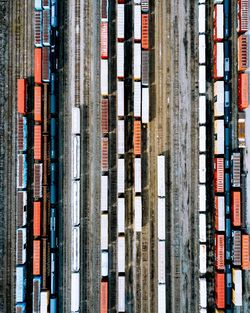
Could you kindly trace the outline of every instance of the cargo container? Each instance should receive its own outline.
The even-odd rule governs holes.
[[[41,291],[41,296],[40,309],[40,313],[48,313],[49,307],[49,291]]]
[[[224,37],[224,13],[223,4],[216,4],[214,7],[214,17],[213,15],[214,21],[214,41],[222,41]]]
[[[108,252],[106,251],[102,251],[101,256],[101,276],[103,277],[107,277],[108,275]]]
[[[45,82],[49,82],[50,80],[50,48],[48,47],[43,47],[42,50],[42,81]]]
[[[104,59],[101,59],[101,95],[104,96],[108,96],[108,60]]]
[[[102,214],[101,217],[101,250],[108,250],[108,214]]]
[[[25,154],[18,154],[17,159],[17,188],[22,189],[28,188],[27,187],[27,158]]]
[[[199,93],[201,94],[205,94],[206,92],[206,66],[204,65],[199,65]]]
[[[201,125],[206,124],[206,96],[199,96],[199,124]]]
[[[249,257],[249,239],[249,235],[247,234],[242,234],[242,269],[245,270],[249,270],[250,266]]]
[[[118,276],[118,312],[125,312],[125,277],[123,276]]]
[[[134,155],[140,155],[141,153],[141,122],[139,121],[134,121],[134,134],[133,138],[134,150]]]
[[[34,82],[38,84],[41,84],[42,82],[42,48],[35,48],[34,53]]]
[[[142,113],[141,111],[142,115],[142,123],[149,123],[149,89],[148,87],[144,87],[143,89],[142,87]]]
[[[100,30],[101,32],[100,36],[101,44],[101,58],[103,59],[107,59],[108,57],[108,22],[101,22]]]
[[[125,160],[123,159],[118,159],[117,176],[117,193],[124,193],[125,191]]]
[[[217,155],[223,155],[224,153],[224,121],[222,120],[215,120],[214,123],[214,154]]]
[[[39,161],[41,160],[42,156],[42,132],[41,125],[35,125],[34,128],[34,160]]]
[[[141,0],[134,0],[134,4],[141,4]]]
[[[42,0],[35,0],[35,10],[42,10]]]
[[[240,73],[238,76],[238,109],[241,111],[247,108],[248,108],[248,74],[246,73]]]
[[[34,164],[34,185],[33,189],[34,193],[34,198],[37,199],[42,197],[42,168],[43,170],[42,164]]]
[[[57,163],[51,163],[50,166],[50,200],[51,204],[55,204],[57,200],[57,182],[58,174],[57,167]]]
[[[236,226],[241,226],[241,192],[239,191],[233,191],[232,194],[232,222],[233,226],[238,227]]]
[[[40,263],[41,255],[41,241],[39,240],[33,240],[33,275],[40,275],[41,273],[41,267]]]
[[[100,294],[100,313],[108,313],[108,282],[106,281],[101,281]]]
[[[215,242],[216,260],[216,269],[220,270],[224,270],[225,268],[225,238],[223,234],[216,234],[215,237]]]
[[[108,138],[101,138],[102,154],[102,158],[101,163],[102,167],[102,171],[107,172],[108,170],[108,151],[109,145]]]
[[[125,15],[125,11],[124,4],[117,4],[117,34],[117,38],[119,41],[124,40],[124,31],[125,27],[124,25]]]
[[[143,50],[148,50],[149,48],[149,14],[143,14],[141,15],[142,27],[142,44],[141,46]]]
[[[72,230],[72,236],[71,253],[71,271],[73,272],[77,272],[79,271],[80,261],[79,262],[80,255],[79,257],[80,251],[80,228],[78,227],[73,227]]]
[[[57,313],[57,299],[55,298],[50,298],[50,313]]]
[[[42,120],[42,90],[41,86],[35,86],[34,89],[34,118],[35,122],[41,122]]]
[[[207,306],[207,283],[205,278],[199,278],[199,286],[200,296],[199,303],[201,308],[206,308]]]
[[[25,263],[26,261],[26,247],[27,239],[26,228],[18,228],[16,231],[16,263],[17,265],[21,265]]]
[[[199,154],[199,182],[201,183],[205,183],[206,181],[206,156],[201,154],[200,156]]]
[[[206,12],[205,4],[201,4],[200,6],[199,4],[199,33],[201,34],[206,32],[206,14],[205,10]]]
[[[33,291],[32,296],[33,312],[39,312],[40,310],[40,304],[41,298],[40,300],[41,294],[40,296],[41,290],[41,277],[34,277],[33,280]]]
[[[232,163],[231,170],[232,168],[231,174],[232,182],[232,186],[238,188],[236,187],[240,187],[241,169],[241,167],[240,162],[241,162],[240,157],[240,153],[236,152],[232,154],[231,159]]]
[[[199,64],[205,64],[206,62],[206,39],[205,34],[200,34],[199,37]]]
[[[242,271],[239,269],[234,269],[233,267],[232,272],[233,287],[232,292],[232,301],[233,303],[236,307],[241,306],[242,306]]]
[[[42,11],[35,11],[34,14],[34,43],[35,47],[42,47]]]
[[[117,245],[117,269],[118,273],[125,273],[125,237],[123,236],[118,236]]]
[[[51,279],[50,288],[51,294],[55,294],[56,292],[56,276],[55,278],[56,272],[56,255],[55,253],[51,253],[51,277],[50,281]]]
[[[56,247],[56,212],[54,208],[51,208],[50,225],[50,245],[51,249],[55,249]]]
[[[135,158],[134,161],[134,185],[135,193],[140,193],[141,191],[141,158]]]
[[[101,0],[101,17],[102,21],[108,21],[108,0]]]
[[[27,118],[22,116],[18,116],[17,121],[17,136],[18,134],[17,143],[18,151],[23,152],[25,152],[27,149],[27,136],[28,132],[27,125]]]
[[[165,284],[166,282],[166,274],[165,270],[166,266],[166,258],[165,256],[166,252],[165,241],[158,241],[158,257],[157,255],[158,263],[158,284]]]
[[[107,211],[108,209],[108,176],[101,176],[101,211]]]
[[[80,136],[78,135],[74,135],[73,138],[72,156],[72,173],[73,179],[80,179]]]
[[[244,33],[248,31],[248,0],[238,0],[238,9],[237,32],[240,33]]]
[[[206,212],[206,185],[199,185],[199,212]]]
[[[220,117],[224,115],[224,81],[216,81],[214,84],[214,116],[216,117]]]
[[[17,227],[22,227],[26,225],[27,221],[27,192],[25,191],[19,191],[17,194]]]
[[[117,153],[121,155],[123,155],[125,152],[125,139],[124,120],[118,120],[117,123]]]
[[[219,42],[218,42],[214,44],[214,79],[216,80],[223,79],[224,77],[224,50],[223,43]]]
[[[16,303],[20,302],[20,303],[25,301],[26,295],[26,267],[24,265],[16,267]]]
[[[134,228],[135,232],[141,232],[142,228],[142,201],[141,196],[137,196],[135,197],[134,208]]]
[[[230,79],[230,57],[231,59],[230,50],[231,52],[230,45],[230,41],[225,41],[224,44],[224,79],[227,83]]]
[[[57,119],[55,118],[51,118],[50,123],[50,158],[52,159],[56,159],[57,155],[57,130],[58,128],[57,123]],[[74,148],[74,136],[73,138],[73,150]],[[73,162],[74,160],[74,155],[73,157]],[[45,138],[45,137],[46,136],[42,137]]]
[[[199,270],[201,274],[205,274],[207,272],[206,259],[206,254],[207,256],[206,249],[206,245],[204,244],[200,244],[199,247]]]
[[[223,193],[224,191],[224,159],[222,158],[215,158],[214,161],[214,183],[215,193]]]
[[[231,14],[231,1],[229,0],[224,0],[224,38],[227,39],[230,37],[230,32],[231,24],[230,22],[232,17]]]
[[[231,222],[230,218],[226,218],[226,260],[231,261]]]
[[[33,205],[33,236],[35,237],[39,237],[41,234],[41,202],[34,202]]]
[[[17,305],[16,303],[15,309],[15,313],[26,313],[26,303],[18,303]]]
[[[226,304],[227,306],[231,306],[232,298],[232,273],[231,266],[230,264],[226,264]]]
[[[248,36],[246,35],[242,35],[238,37],[238,71],[243,71],[247,70],[248,66]]]
[[[166,232],[165,211],[166,211],[165,198],[159,198],[158,196],[157,216],[158,240],[165,240],[166,238]]]
[[[220,273],[216,272],[215,275],[215,302],[218,309],[224,309],[225,307],[225,273]]]
[[[18,79],[17,82],[17,109],[18,113],[22,114],[26,114],[27,110],[26,103],[26,92],[27,86],[26,88],[27,82],[26,84],[26,79]]]
[[[125,233],[125,199],[123,198],[118,198],[117,211],[117,230],[118,234],[121,233]]]
[[[117,114],[119,117],[123,117],[124,115],[124,81],[117,81]]]
[[[47,283],[48,281],[48,276],[51,274],[48,272],[49,268],[48,261],[49,263],[48,257],[49,259],[48,250],[48,239],[46,238],[42,238],[41,241],[41,269],[42,283],[42,287],[43,289],[47,289],[48,287]]]
[[[44,46],[50,46],[50,10],[45,10],[41,11],[43,12],[43,43]]]
[[[133,46],[134,57],[133,68],[133,76],[134,80],[140,80],[141,78],[141,44],[139,43],[134,43]]]
[[[225,231],[225,201],[224,196],[215,196],[215,229],[218,231]]]
[[[134,40],[136,41],[140,41],[141,39],[141,23],[142,19],[141,12],[141,6],[139,5],[135,5],[134,7],[133,5],[134,10],[133,19],[134,19],[133,23],[134,27]]]
[[[225,135],[224,133],[225,139],[225,145],[224,150],[225,148],[224,155],[225,153],[224,165],[225,169],[229,169],[230,167],[230,156],[231,140],[231,128],[227,127],[225,129]]]
[[[245,112],[239,112],[238,115],[238,142],[239,148],[244,148],[246,147],[245,134]]]
[[[76,107],[72,107],[72,134],[76,134],[74,135],[80,134],[80,109]]]
[[[231,202],[230,187],[231,187],[230,184],[230,175],[229,173],[225,173],[225,184],[224,182],[225,190],[225,206],[226,214],[230,214],[231,212]]]
[[[199,240],[200,242],[205,243],[206,241],[206,215],[204,214],[199,214]]]
[[[241,245],[241,231],[236,230],[232,230],[232,253],[233,265],[238,266],[242,265],[241,264],[241,256],[242,252]]]
[[[231,108],[230,91],[230,86],[229,84],[225,84],[225,96],[224,113],[224,119],[226,124],[230,123],[231,115]]]
[[[158,197],[164,197],[166,196],[165,191],[165,156],[161,155],[157,157],[157,179],[158,193]]]
[[[148,12],[149,10],[149,0],[141,0],[141,4],[142,12]]]
[[[164,284],[158,284],[158,313],[165,313],[166,311],[166,285]]]
[[[133,98],[134,102],[134,117],[141,117],[141,82],[134,81],[134,100]]]
[[[71,273],[71,312],[77,312],[79,311],[80,295],[80,274],[78,273]]]
[[[109,122],[108,124],[109,115],[109,111],[108,104],[109,106],[108,99],[102,99],[101,102],[101,127],[102,135],[104,135],[108,134],[109,128],[108,130]]]
[[[58,16],[57,0],[55,2],[54,0],[54,4],[52,1],[51,10],[51,26],[56,28],[58,25],[58,20],[57,16]]]
[[[141,67],[142,65],[141,74],[141,80],[142,86],[148,86],[149,84],[149,51],[143,50],[142,49],[141,56]]]
[[[206,152],[206,127],[204,126],[200,126],[199,129],[199,152]]]
[[[122,79],[124,78],[124,42],[117,42],[117,78]]]

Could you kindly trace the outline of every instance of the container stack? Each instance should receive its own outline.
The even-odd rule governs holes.
[[[166,313],[166,270],[165,272],[166,264],[166,220],[165,216],[166,206],[165,170],[165,156],[161,155],[157,157],[157,190],[158,188],[157,196],[158,194],[157,203],[157,226],[158,224],[157,231],[157,243],[158,257],[157,255],[158,263],[158,309],[158,313]]]
[[[16,225],[16,311],[26,312],[26,280],[27,266],[26,262],[27,258],[26,246],[27,240],[27,176],[28,175],[27,168],[27,141],[28,137],[27,118],[26,116],[27,112],[27,83],[26,79],[18,79],[17,84],[17,154],[17,202]]]

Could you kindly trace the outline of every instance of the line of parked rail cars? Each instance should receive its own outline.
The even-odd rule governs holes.
[[[232,150],[231,113],[231,64],[232,60],[231,55],[231,5],[229,0],[216,1],[214,8],[214,187],[215,199],[214,203],[215,211],[215,303],[218,312],[233,312],[233,306],[238,307],[242,306],[242,270],[249,268],[249,237],[241,227],[244,223],[242,193],[243,189],[241,180],[242,172],[242,155],[240,149]],[[238,1],[239,12],[238,17],[238,30],[240,34],[238,41],[238,65],[239,73],[238,96],[238,108],[242,111],[247,104],[248,98],[247,89],[248,81],[247,77],[241,76],[243,71],[247,68],[247,37],[240,33],[247,31],[248,7],[248,1]],[[239,148],[245,147],[245,136],[241,120],[238,121],[239,133]],[[246,119],[243,117],[239,114],[241,119]]]
[[[199,274],[199,307],[200,313],[204,313],[207,312],[207,283],[206,279],[207,265],[207,249],[206,226],[206,154],[207,150],[206,145],[206,127],[207,123],[206,116],[206,10],[205,1],[199,1]]]
[[[102,0],[101,5],[100,35],[101,41],[101,57],[100,61],[101,65],[101,168],[102,172],[101,179],[101,204],[100,202],[101,210],[101,236],[100,240],[101,244],[101,270],[100,293],[100,313],[108,313],[108,283],[109,262],[108,231],[109,227],[108,210],[108,193],[109,177],[108,173],[109,169],[109,100],[108,96],[109,90],[108,78],[109,58],[109,20],[108,13],[109,1]]]

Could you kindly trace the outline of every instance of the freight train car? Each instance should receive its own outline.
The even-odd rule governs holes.
[[[20,265],[25,264],[26,260],[26,254],[27,236],[27,232],[26,228],[18,228],[16,231],[16,265]]]
[[[242,306],[242,271],[239,269],[233,269],[232,272],[233,290],[232,295],[232,299],[233,303],[236,307],[238,306]]]
[[[248,36],[246,35],[242,35],[238,37],[238,71],[243,71],[247,70],[248,66]]]
[[[26,189],[27,187],[27,156],[24,154],[18,154],[17,159],[17,188],[22,189]]]
[[[33,312],[39,312],[40,308],[41,295],[41,291],[42,285],[41,287],[42,281],[40,276],[37,276],[33,278],[33,289],[32,298]]]
[[[108,313],[108,281],[101,281],[100,294],[100,313]]]
[[[50,30],[51,32],[50,25],[50,10],[48,9],[46,9],[42,11],[43,13],[43,32],[42,30],[43,38],[43,45],[46,46],[50,46]]]
[[[55,249],[56,247],[56,212],[55,208],[51,208],[50,225],[50,241],[51,249]]]
[[[229,0],[224,0],[224,38],[227,39],[229,38],[231,33],[230,29],[231,25],[230,20],[231,22],[231,8],[230,10],[231,5],[231,1]]]
[[[239,112],[238,115],[238,144],[239,148],[244,148],[246,147],[245,130],[245,112]]]
[[[234,266],[240,266],[241,264],[241,257],[242,253],[241,244],[241,231],[237,230],[232,230],[232,262]]]
[[[16,304],[16,308],[15,312],[18,313],[26,313],[26,303],[18,303],[20,304]]]
[[[248,31],[248,0],[238,0],[238,6],[237,27],[237,32],[240,33],[244,33]]]
[[[26,96],[27,90],[27,84],[26,79],[18,79],[17,84],[17,109],[18,113],[22,114],[26,114],[27,110],[27,100]]]
[[[42,48],[35,48],[34,53],[34,82],[37,84],[41,84],[42,82]]]
[[[51,26],[55,28],[58,26],[58,0],[51,0]]]
[[[224,309],[225,307],[225,273],[220,273],[216,272],[215,275],[215,303],[217,308],[220,309]]]
[[[34,14],[34,43],[35,47],[42,47],[42,11],[35,11]]]
[[[247,108],[248,108],[248,74],[246,73],[240,73],[238,76],[238,109],[241,111]]]
[[[25,191],[19,191],[17,194],[17,222],[16,226],[18,227],[22,227],[26,225],[27,221],[27,192]]]
[[[17,147],[19,152],[26,152],[27,150],[27,136],[28,132],[27,123],[27,118],[22,116],[18,116],[17,121]]]
[[[25,302],[26,288],[26,267],[25,265],[21,265],[21,266],[16,267],[16,303],[20,303]]]

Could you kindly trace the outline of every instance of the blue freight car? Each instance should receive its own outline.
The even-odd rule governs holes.
[[[57,155],[57,140],[56,136],[57,130],[57,125],[56,120],[55,118],[51,118],[50,130],[51,132],[51,140],[50,151],[50,155],[51,159],[56,159]]]
[[[17,304],[16,305],[16,311],[14,312],[19,313],[26,313],[26,303],[19,303]]]
[[[51,5],[51,26],[55,28],[58,26],[58,16],[57,18],[58,11],[58,7],[57,7],[58,5],[57,0],[52,0]]]
[[[230,306],[232,302],[232,272],[231,265],[227,264],[226,265],[226,305]]]
[[[226,127],[225,130],[225,158],[224,165],[226,169],[230,168],[230,164],[231,160],[230,155],[230,149],[231,135],[231,131],[229,127]]]
[[[55,208],[51,208],[50,226],[50,241],[51,249],[55,249],[56,247],[56,213]]]
[[[16,269],[16,303],[20,303],[25,302],[26,294],[26,269],[25,265],[21,265],[23,266],[17,266]]]
[[[24,189],[28,188],[27,187],[27,158],[26,154],[18,154],[17,161],[17,188]]]
[[[50,313],[56,313],[57,311],[57,299],[55,298],[51,298],[50,301]]]
[[[55,73],[51,73],[51,84],[50,101],[50,113],[52,114],[56,114],[57,110],[56,105],[56,75]]]
[[[23,150],[26,151],[27,151],[27,141],[28,133],[27,122],[27,118],[25,117],[23,117]]]
[[[230,79],[230,43],[229,41],[225,41],[224,44],[224,79],[227,83]]]
[[[51,204],[56,204],[57,198],[57,167],[56,163],[51,163],[50,170],[50,177],[51,181],[50,188],[50,196]]]
[[[35,0],[35,10],[42,10],[42,0]]]
[[[226,221],[226,260],[231,260],[231,222],[230,218],[227,218]]]
[[[55,294],[56,292],[56,271],[55,273],[56,267],[56,254],[52,252],[51,255],[51,294]]]
[[[230,85],[227,83],[225,83],[225,94],[224,111],[224,120],[225,124],[228,124],[230,122],[231,116],[231,109],[230,92]]]
[[[231,211],[230,206],[231,201],[229,200],[231,200],[230,195],[230,175],[229,173],[225,173],[225,208],[226,214],[230,214]]]
[[[230,16],[230,9],[231,1],[229,0],[224,0],[224,38],[227,39],[230,37],[230,23],[231,25],[230,21],[231,17]]]

